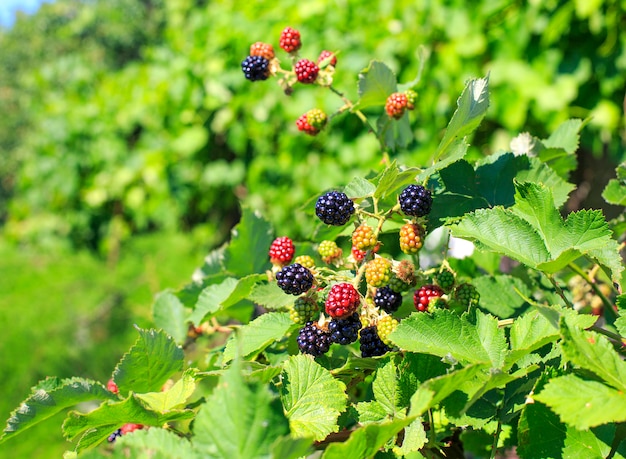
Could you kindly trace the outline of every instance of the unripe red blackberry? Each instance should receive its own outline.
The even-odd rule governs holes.
[[[261,56],[248,56],[242,61],[241,66],[242,70],[246,78],[251,81],[265,80],[270,76],[269,60]]]
[[[454,299],[467,308],[472,305],[477,304],[480,298],[480,295],[476,287],[471,284],[467,283],[463,283],[456,287],[453,295]]]
[[[398,92],[395,92],[388,96],[387,101],[386,99],[385,109],[389,117],[395,119],[400,119],[404,114],[407,107],[408,100],[406,94]]]
[[[274,240],[271,245],[269,251],[270,262],[275,265],[283,266],[291,262],[292,259],[295,252],[295,248],[293,242],[289,237],[283,236],[284,237],[279,237]]]
[[[381,257],[377,257],[367,263],[365,270],[365,276],[367,284],[373,287],[381,287],[389,283],[392,274],[390,261]]]
[[[421,225],[413,223],[407,223],[401,227],[399,235],[400,249],[407,254],[415,254],[419,252],[423,245],[423,242],[425,231]]]
[[[379,319],[377,323],[377,332],[379,337],[387,346],[391,346],[392,344],[388,337],[397,327],[399,323],[398,320],[389,315],[385,315]]]
[[[431,284],[423,286],[414,293],[414,304],[416,309],[421,312],[429,311],[429,303],[432,298],[441,297],[444,293],[442,289],[436,285]]]
[[[330,264],[340,259],[341,259],[343,253],[341,248],[337,245],[335,241],[325,240],[320,243],[318,248],[318,252],[324,262]]]
[[[312,287],[314,280],[313,274],[306,268],[299,264],[296,263],[286,266],[276,273],[277,285],[286,293],[295,295],[299,295],[307,291]]]
[[[315,210],[317,217],[319,218],[325,223],[330,225],[341,226],[347,223],[354,212],[355,212],[354,203],[345,193],[337,191],[331,191],[319,197],[316,203]]]
[[[115,394],[117,394],[119,393],[119,389],[117,385],[113,380],[114,379],[110,379],[107,383],[106,387],[108,388],[106,389]]]
[[[314,298],[312,298],[307,295],[307,296],[298,297],[295,301],[293,306],[290,309],[290,319],[296,323],[306,324],[305,323],[313,320],[319,311],[317,304]]]
[[[398,199],[402,210],[405,214],[411,216],[422,217],[430,213],[432,205],[432,197],[431,192],[421,185],[411,184],[406,187],[400,194]]]
[[[295,64],[294,71],[299,82],[305,84],[310,84],[314,83],[317,78],[319,71],[319,67],[313,62],[307,59],[301,59]]]
[[[292,53],[300,49],[301,45],[301,37],[299,31],[290,27],[285,27],[281,33],[279,42],[279,46],[288,53]]]
[[[142,424],[132,423],[125,423],[121,428],[121,434],[124,435],[133,432],[137,430],[143,429],[144,426]]]
[[[438,285],[446,292],[450,292],[455,283],[454,273],[445,268],[435,275],[435,280]]]
[[[313,136],[317,135],[323,128],[327,122],[327,117],[325,113],[320,109],[311,109],[299,117],[296,123],[299,130]]]
[[[407,98],[407,109],[412,111],[415,107],[415,103],[417,99],[417,94],[414,90],[410,89],[409,89],[405,91],[405,94]]]
[[[351,252],[353,257],[356,262],[362,262],[365,258],[367,254],[367,250],[361,250],[353,246],[352,245]],[[377,243],[374,247],[370,249],[372,254],[377,253],[380,247],[380,243]]]
[[[356,312],[360,304],[360,295],[353,285],[349,283],[337,283],[331,287],[325,302],[325,310],[328,315],[332,317],[341,319],[349,316]]]
[[[370,227],[367,223],[363,223],[355,229],[352,234],[352,242],[353,246],[360,250],[364,250],[365,251],[375,247],[378,242],[377,238],[372,227]]]
[[[274,50],[271,44],[266,43],[262,42],[254,42],[250,47],[250,51],[249,56],[259,56],[263,57],[268,60],[272,60],[275,56]]]
[[[360,333],[360,349],[363,358],[383,355],[391,350],[381,339],[378,334],[377,327],[374,325],[362,329]]]
[[[344,319],[333,318],[328,325],[331,341],[342,345],[346,345],[357,341],[359,332],[362,327],[361,321],[358,313],[356,312]]]
[[[309,354],[314,356],[318,356],[327,353],[331,345],[330,334],[326,331],[322,330],[318,325],[313,322],[307,322],[305,326],[301,329],[297,338],[298,349],[303,353]]]
[[[337,64],[337,58],[335,54],[330,51],[326,50],[322,50],[317,60],[317,65],[321,67],[327,61],[327,65],[334,66]]]
[[[392,313],[398,310],[402,303],[402,297],[401,293],[395,291],[390,288],[390,286],[384,286],[377,289],[373,300],[375,305],[381,309],[388,313]]]

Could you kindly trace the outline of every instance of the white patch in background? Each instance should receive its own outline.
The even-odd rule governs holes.
[[[445,251],[445,246],[448,242],[448,256],[455,258],[464,258],[473,254],[475,247],[473,243],[465,240],[450,236],[448,241],[448,230],[443,227],[439,227],[428,234],[425,239],[423,249],[419,252],[420,267],[422,271],[438,265],[443,261],[443,255]]]

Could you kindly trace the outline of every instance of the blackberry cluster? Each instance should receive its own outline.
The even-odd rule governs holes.
[[[345,319],[337,319],[335,318],[330,321],[328,327],[331,341],[342,345],[346,345],[355,342],[358,338],[358,333],[362,326],[358,313],[354,313]]]
[[[337,226],[345,225],[355,211],[354,204],[345,193],[337,191],[331,191],[319,197],[316,203],[315,210],[317,217],[327,224]]]
[[[448,269],[444,269],[435,275],[435,280],[440,287],[446,292],[449,292],[455,284],[455,280],[454,273]]]
[[[300,331],[297,340],[298,347],[301,352],[315,356],[318,356],[324,354],[329,350],[331,343],[330,334],[316,326],[313,322],[307,322],[305,326]]]
[[[121,428],[120,428],[116,430],[108,436],[107,441],[110,443],[112,443],[116,441],[116,439],[122,436],[122,432]]]
[[[401,293],[396,292],[389,286],[384,286],[377,289],[374,298],[374,302],[376,306],[388,313],[392,313],[398,310],[402,303],[402,297]]]
[[[270,76],[269,60],[262,56],[247,56],[241,63],[242,70],[246,78],[251,81],[265,80]]]
[[[363,358],[383,355],[391,350],[381,339],[378,334],[376,325],[373,325],[362,329],[360,333],[360,350]]]
[[[399,201],[402,211],[407,215],[411,216],[422,217],[430,213],[432,206],[432,197],[431,192],[421,185],[410,184],[404,189],[399,196]]]
[[[314,280],[314,276],[308,269],[297,263],[295,263],[286,266],[276,273],[277,284],[284,292],[295,295],[299,295],[307,291],[312,287]]]

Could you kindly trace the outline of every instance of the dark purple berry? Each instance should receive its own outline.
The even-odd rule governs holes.
[[[374,298],[374,304],[389,314],[398,310],[402,303],[402,297],[401,293],[396,292],[389,286],[384,286],[377,289]]]
[[[269,60],[264,57],[260,56],[247,56],[242,62],[241,66],[245,76],[249,81],[266,80],[269,76],[270,72],[269,65]]]
[[[422,217],[430,213],[432,205],[432,196],[430,191],[420,185],[411,184],[404,189],[399,196],[399,201],[402,211],[407,215],[411,216]]]
[[[330,334],[316,326],[313,322],[307,322],[305,326],[300,331],[297,339],[298,347],[302,353],[318,356],[328,352],[331,344]]]
[[[376,326],[369,326],[361,330],[360,337],[360,349],[363,358],[383,355],[391,350],[381,339],[378,334]]]
[[[353,201],[343,192],[331,191],[319,197],[316,203],[315,210],[317,217],[321,219],[324,223],[331,225],[340,226],[346,224],[355,210]]]
[[[332,342],[345,345],[355,342],[358,338],[358,333],[362,326],[359,314],[355,312],[350,316],[345,319],[339,319],[335,318],[330,321],[328,327],[330,334],[330,338]]]
[[[117,429],[117,430],[110,434],[107,439],[108,442],[111,443],[115,442],[117,438],[122,436],[122,432],[121,429]]]
[[[284,267],[278,272],[276,274],[277,284],[286,293],[295,295],[299,295],[307,291],[312,287],[314,280],[314,276],[309,270],[298,263],[294,263]]]

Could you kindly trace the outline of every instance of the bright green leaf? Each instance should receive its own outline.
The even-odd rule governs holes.
[[[182,370],[184,354],[182,348],[177,345],[172,338],[161,331],[138,329],[139,337],[137,341],[123,357],[114,370],[113,378],[121,393],[125,394],[131,391],[138,393],[160,391],[165,382],[175,373]]]
[[[248,297],[249,300],[264,307],[265,309],[272,310],[277,310],[284,309],[292,305],[293,305],[295,297],[287,294],[278,286],[276,282],[271,282],[267,283],[262,283],[254,285]]]
[[[347,196],[352,199],[364,198],[372,196],[376,188],[370,181],[365,179],[361,177],[354,177],[351,182],[350,182],[345,186],[344,191]]]
[[[526,297],[530,297],[531,293],[525,283],[520,279],[516,277],[505,275],[499,275],[495,276],[480,276],[472,279],[472,285],[474,285],[480,294],[480,308],[485,310],[501,318],[507,318],[512,316],[527,304],[523,297],[516,292],[518,291]]]
[[[196,388],[195,379],[195,370],[189,368],[173,386],[166,390],[141,394],[135,394],[135,396],[143,401],[148,408],[157,412],[164,413],[173,409],[178,408],[185,404],[193,394]]]
[[[270,246],[274,238],[272,229],[270,224],[256,212],[244,207],[242,210],[242,216],[240,221],[231,232],[231,239],[225,254],[224,265],[227,271],[235,276],[242,277],[252,274],[264,272],[270,266],[268,252]]]
[[[311,437],[315,440],[323,440],[329,433],[338,431],[337,419],[340,413],[345,409],[347,400],[344,383],[333,378],[331,374],[308,356],[300,354],[292,357],[285,363],[281,393],[282,402],[293,434],[299,437]]]
[[[187,336],[188,326],[187,320],[188,312],[176,295],[169,291],[165,291],[158,294],[153,305],[153,317],[155,324],[158,328],[162,329],[175,339],[177,343],[182,344],[185,340]]]
[[[371,61],[369,66],[360,72],[358,84],[359,98],[355,108],[361,110],[374,106],[384,106],[388,96],[397,90],[397,84],[396,77],[392,70],[385,64],[379,61]]]
[[[394,363],[390,361],[378,369],[376,373],[376,377],[372,385],[373,392],[376,399],[391,417],[395,417],[403,410],[397,406],[399,397],[396,370]]]

